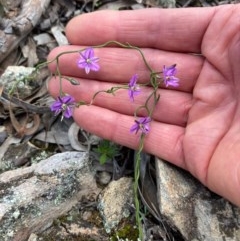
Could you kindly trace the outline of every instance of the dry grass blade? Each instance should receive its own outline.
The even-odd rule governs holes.
[[[142,200],[144,204],[148,209],[151,214],[159,221],[161,221],[161,217],[158,205],[156,194],[157,192],[157,188],[151,176],[149,168],[150,166],[150,155],[145,154],[147,153],[142,153],[141,157],[140,172],[140,183],[139,192]]]

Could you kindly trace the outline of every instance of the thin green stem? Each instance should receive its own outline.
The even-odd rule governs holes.
[[[147,117],[148,116],[150,115],[150,111],[147,105],[145,104],[140,106],[135,110],[134,114],[135,118],[138,116],[138,112],[142,109],[145,109],[147,113]]]
[[[59,88],[60,96],[63,96],[64,92],[63,94],[62,83],[62,77],[59,67],[59,59],[56,59],[56,69],[55,76],[56,74],[59,78],[60,82],[60,88],[59,86],[60,90]]]
[[[114,95],[116,91],[120,90],[121,89],[128,89],[128,86],[126,85],[122,85],[124,86],[117,86],[111,87],[111,88],[106,90],[102,90],[95,92],[91,100],[90,105],[91,105],[97,96],[98,94],[103,93],[113,94]]]
[[[149,70],[151,72],[153,72],[152,68],[149,65],[141,49],[135,46],[133,46],[129,44],[124,44],[117,41],[109,41],[105,43],[104,44],[92,46],[92,48],[101,48],[114,44],[119,46],[123,48],[132,49],[134,49],[138,51],[142,57],[143,60],[146,66]],[[40,64],[36,66],[36,69],[39,69],[48,65],[49,64],[53,63],[54,61],[58,62],[59,59],[62,55],[76,53],[81,52],[87,49],[88,47],[77,50],[67,51],[60,53],[54,58],[53,59]]]
[[[138,227],[139,233],[139,239],[142,240],[143,240],[143,233],[141,220],[140,211],[140,203],[138,197],[138,190],[140,174],[140,170],[141,154],[142,151],[144,146],[144,139],[145,135],[143,133],[140,138],[140,141],[138,151],[136,155],[134,171],[134,198],[136,213],[135,212],[136,218],[136,222]]]

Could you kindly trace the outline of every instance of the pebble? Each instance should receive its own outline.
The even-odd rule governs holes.
[[[106,172],[107,171],[103,171],[98,173],[97,177],[99,184],[106,185],[110,182],[112,177],[111,177],[110,173]]]

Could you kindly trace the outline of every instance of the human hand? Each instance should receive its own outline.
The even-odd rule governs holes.
[[[240,66],[240,4],[206,8],[162,9],[148,9],[133,11],[101,11],[79,16],[71,20],[65,30],[71,46],[65,46],[54,49],[50,54],[49,59],[64,51],[79,49],[80,47],[98,45],[110,40],[114,40],[141,47],[147,60],[154,70],[161,72],[163,65],[177,64],[180,87],[171,89],[159,88],[160,99],[153,114],[153,119],[150,125],[151,130],[145,138],[144,147],[145,151],[168,161],[187,170],[211,190],[240,206]],[[135,50],[112,47],[93,50],[100,59],[101,70],[87,75],[75,65],[80,54],[63,55],[60,59],[60,69],[62,74],[79,80],[80,85],[72,85],[67,81],[63,81],[63,90],[78,100],[90,101],[95,92],[111,88],[114,83],[128,83],[133,74],[138,73],[140,84],[149,81],[149,73],[139,55]],[[74,111],[74,119],[76,123],[86,130],[104,138],[134,149],[138,149],[138,138],[128,131],[134,122],[134,111],[139,105],[143,104],[151,89],[147,87],[142,90],[140,95],[136,96],[134,103],[130,103],[129,98],[125,91],[118,91],[115,96],[107,94],[98,94],[92,106],[81,106]],[[59,95],[59,82],[54,77],[48,84],[49,92],[55,97]],[[53,72],[56,65],[50,64],[50,68]]]

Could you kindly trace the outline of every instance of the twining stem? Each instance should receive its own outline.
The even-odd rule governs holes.
[[[92,46],[92,48],[102,48],[110,45],[115,44],[123,48],[130,49],[134,49],[138,51],[142,57],[143,60],[146,66],[151,73],[153,72],[152,68],[151,68],[146,59],[142,51],[139,47],[133,46],[128,43],[126,44],[121,43],[117,41],[109,41],[105,43],[104,44]],[[68,54],[76,53],[81,52],[87,49],[88,47],[78,50],[66,51],[58,54],[56,57],[51,60],[47,61],[36,66],[37,69],[39,69],[45,66],[54,62],[55,61],[58,63],[59,58],[63,55]]]
[[[57,57],[56,61],[57,65],[56,63],[56,74],[58,75],[60,82],[60,88],[59,93],[60,91],[60,96],[64,95],[63,94],[62,85],[62,77],[59,67],[59,60]]]
[[[102,90],[95,92],[93,96],[89,105],[93,104],[93,102],[97,96],[98,94],[103,93],[113,94],[113,96],[115,92],[121,89],[128,89],[128,86],[124,85],[120,86],[116,86],[112,87],[111,88],[106,90]]]
[[[142,240],[143,240],[143,233],[141,220],[140,211],[140,205],[138,197],[138,188],[140,173],[140,172],[141,152],[143,151],[145,134],[141,134],[139,146],[136,156],[135,162],[134,173],[134,188],[133,186],[134,192],[134,197],[136,213],[135,212],[136,218],[136,222],[138,227],[139,233],[139,239]]]
[[[142,240],[143,240],[143,232],[141,220],[140,211],[140,206],[138,196],[138,190],[140,174],[140,170],[141,154],[143,150],[144,145],[145,135],[146,134],[142,133],[140,139],[139,146],[136,157],[135,161],[134,174],[134,195],[136,214],[136,222],[138,227],[139,233],[139,239]],[[142,108],[146,109],[150,118],[152,118],[152,115],[155,108],[160,97],[161,96],[157,94],[158,85],[154,85],[153,88],[154,88],[153,92],[149,95],[144,105],[137,108],[135,112],[135,116],[136,116],[138,111]],[[153,97],[153,101],[154,101],[151,109],[149,109],[148,104],[149,100]],[[154,83],[152,80],[153,76],[151,74],[151,82]]]

